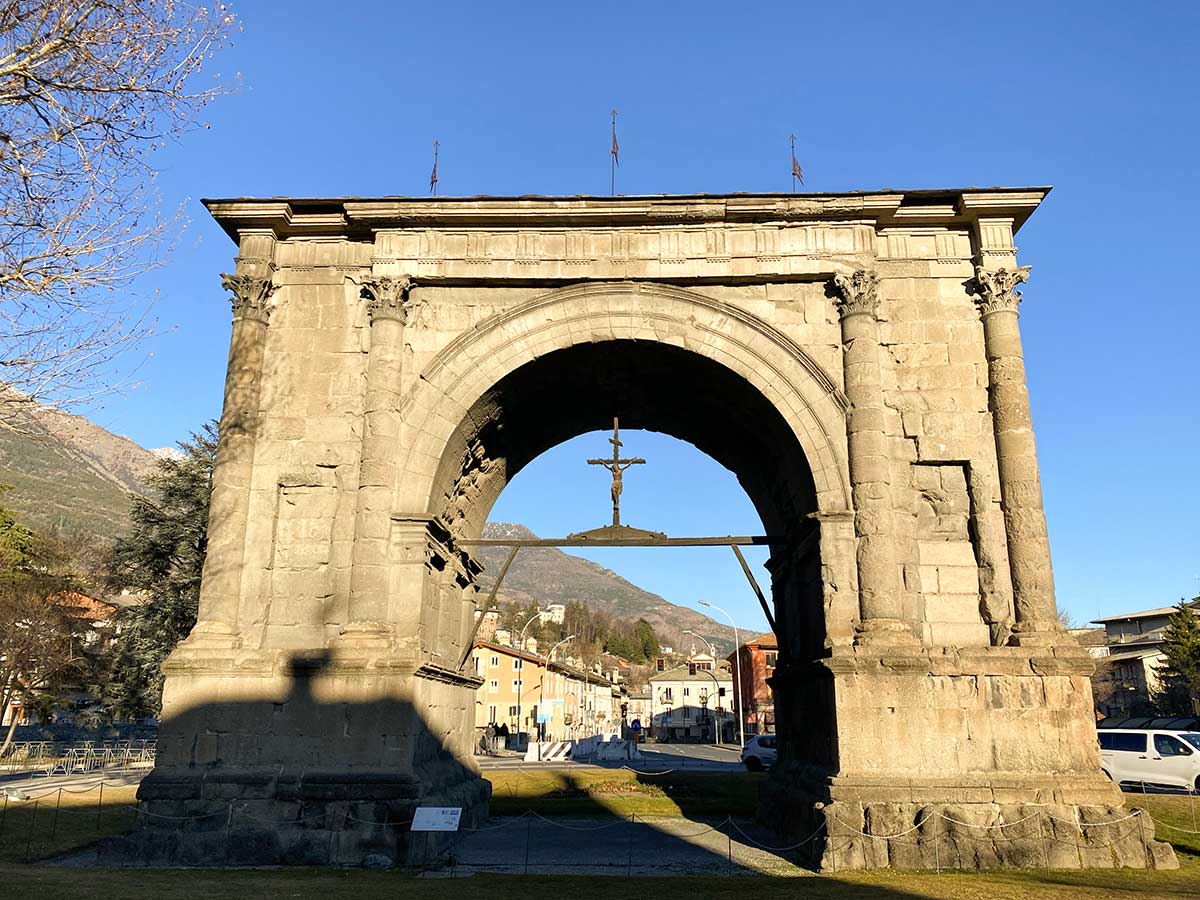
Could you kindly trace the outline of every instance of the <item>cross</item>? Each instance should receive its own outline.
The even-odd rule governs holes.
[[[611,459],[588,459],[587,464],[604,466],[611,472],[612,476],[611,494],[613,503],[613,527],[620,526],[620,512],[619,508],[620,498],[623,488],[623,472],[631,466],[638,464],[645,464],[646,460],[642,458],[633,458],[621,459],[619,450],[623,443],[619,440],[619,423],[618,418],[614,416],[613,425],[613,437],[608,440],[613,446],[613,455]]]

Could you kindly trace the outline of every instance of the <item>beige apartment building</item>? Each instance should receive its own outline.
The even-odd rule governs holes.
[[[585,737],[619,728],[621,694],[607,678],[555,661],[550,661],[534,653],[492,642],[475,641],[472,651],[473,672],[484,681],[476,691],[475,725],[478,732],[490,725],[505,724],[512,736],[522,732],[539,736],[544,740],[566,740]]]

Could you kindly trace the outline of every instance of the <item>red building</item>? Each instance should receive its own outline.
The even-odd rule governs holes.
[[[776,636],[770,631],[740,646],[737,653],[738,676],[737,683],[737,714],[744,717],[746,734],[766,734],[775,732],[775,716],[773,692],[767,681],[774,671],[777,662],[778,646]],[[728,657],[729,664],[734,665],[734,654]]]

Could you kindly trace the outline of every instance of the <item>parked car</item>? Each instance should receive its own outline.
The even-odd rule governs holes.
[[[1174,787],[1200,792],[1200,732],[1173,732],[1139,729],[1103,729],[1098,731],[1102,769],[1107,776],[1119,785],[1134,784]]]
[[[776,735],[760,735],[753,737],[747,741],[741,753],[741,760],[751,772],[763,771],[777,760],[777,752]]]

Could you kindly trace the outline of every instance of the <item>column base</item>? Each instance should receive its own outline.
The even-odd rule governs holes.
[[[1009,645],[1030,647],[1049,646],[1061,642],[1063,631],[1057,622],[1035,621],[1019,623],[1015,626],[1009,640]]]
[[[463,826],[480,825],[487,817],[490,783],[447,760],[418,776],[406,772],[287,769],[212,770],[208,771],[157,769],[143,781],[138,793],[140,815],[138,827],[128,835],[103,840],[97,849],[101,866],[197,866],[330,865],[384,868],[433,864],[443,858],[453,842],[454,834],[412,832],[409,826],[417,806],[461,806]]]
[[[224,622],[200,620],[194,627],[189,635],[179,646],[189,648],[208,650],[226,649],[231,650],[239,649],[242,644],[240,632],[232,626]]]
[[[779,831],[786,840],[797,842],[813,836],[805,850],[807,865],[826,872],[891,868],[905,870],[986,869],[1013,867],[1063,869],[1112,868],[1174,869],[1179,866],[1171,845],[1154,839],[1154,822],[1147,814],[1132,816],[1115,787],[1102,776],[1025,775],[1012,773],[941,779],[830,776],[809,768],[777,766],[761,795],[759,820]]]
[[[908,625],[901,620],[886,618],[871,618],[859,624],[854,640],[855,646],[902,648],[908,647],[919,649],[921,644]]]

